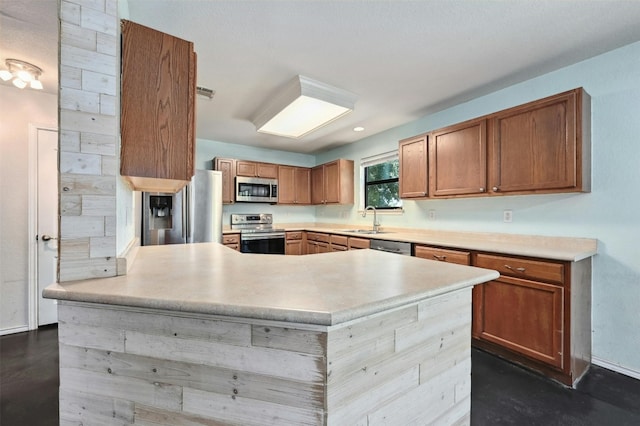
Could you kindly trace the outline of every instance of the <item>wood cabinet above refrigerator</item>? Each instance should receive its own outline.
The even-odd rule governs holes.
[[[120,174],[127,179],[134,190],[168,192],[176,192],[186,185],[194,174],[195,134],[196,56],[192,43],[126,20],[122,20],[121,150]]]

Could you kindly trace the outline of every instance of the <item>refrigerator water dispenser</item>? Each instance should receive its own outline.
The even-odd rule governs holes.
[[[149,228],[153,230],[164,229],[170,229],[173,227],[172,222],[172,195],[151,195],[149,198],[149,212],[150,216],[149,224]]]

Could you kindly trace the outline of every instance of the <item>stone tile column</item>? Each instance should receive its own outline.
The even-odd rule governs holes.
[[[116,275],[116,196],[119,162],[119,69],[120,65],[119,42],[120,30],[116,0],[62,0],[60,4],[59,137],[60,250],[58,277],[59,282]]]

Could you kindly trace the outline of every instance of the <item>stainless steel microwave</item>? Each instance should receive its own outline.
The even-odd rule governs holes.
[[[261,178],[238,176],[236,177],[235,194],[235,198],[236,202],[252,202],[277,203],[278,199],[278,183],[277,179]]]

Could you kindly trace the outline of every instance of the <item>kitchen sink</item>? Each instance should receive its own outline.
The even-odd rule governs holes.
[[[387,232],[383,231],[377,231],[366,229],[339,229],[334,231],[339,232],[356,233],[363,234],[383,234]]]

